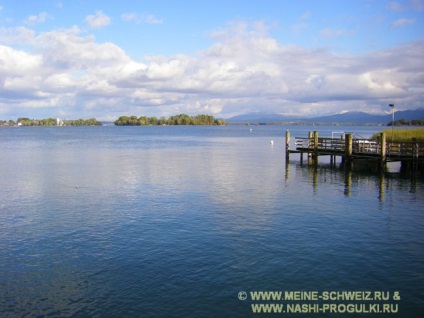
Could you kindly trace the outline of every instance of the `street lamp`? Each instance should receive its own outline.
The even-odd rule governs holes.
[[[394,113],[395,105],[393,104],[389,104],[389,107],[392,107],[392,142],[394,138]]]

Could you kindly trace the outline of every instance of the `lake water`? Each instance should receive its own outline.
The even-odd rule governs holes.
[[[287,165],[284,156],[285,130],[290,128],[292,136],[306,137],[308,130],[318,129],[321,136],[331,136],[331,131],[349,131],[360,137],[369,137],[382,127],[227,126],[222,127],[25,127],[0,129],[1,160],[0,169],[0,317],[316,317],[424,317],[424,183],[418,178],[402,178],[396,174],[381,176],[330,168],[325,159],[315,168],[300,164],[298,155],[293,155]],[[321,297],[325,292],[372,291],[373,300],[320,299],[316,300],[260,301],[251,298],[254,291],[318,292]],[[395,313],[347,313],[348,303],[382,306],[387,303]],[[330,305],[337,306],[338,313],[323,312],[289,313],[287,305]],[[280,314],[254,314],[252,305],[276,303],[285,306]],[[388,293],[390,300],[376,300],[375,291]]]

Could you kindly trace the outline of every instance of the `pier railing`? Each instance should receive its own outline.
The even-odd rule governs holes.
[[[365,156],[374,157],[372,156],[384,157],[384,160],[411,159],[424,158],[424,142],[388,142],[379,140],[359,139],[351,139],[351,151],[345,147],[349,146],[345,139],[337,138],[325,138],[312,136],[307,138],[301,137],[295,137],[295,150],[292,152],[304,152],[315,153],[318,155],[332,154],[337,155],[344,155],[349,152],[353,156],[361,157]]]
[[[411,157],[415,158],[424,157],[424,143],[420,143],[412,141],[413,142],[393,142],[387,143],[387,155],[392,157],[396,156],[401,158],[404,157]]]
[[[401,162],[401,166],[405,169],[422,169],[424,172],[424,142],[418,142],[414,141],[406,142],[387,142],[385,133],[381,133],[378,140],[362,139],[354,139],[351,133],[343,135],[343,138],[325,138],[319,137],[317,131],[309,132],[308,138],[300,137],[295,137],[295,149],[290,149],[290,133],[287,129],[286,134],[286,162],[288,162],[291,153],[299,153],[302,165],[304,153],[308,155],[308,163],[318,164],[318,156],[330,156],[330,164],[335,165],[337,156],[341,157],[342,164],[351,169],[355,160],[362,159],[366,160],[367,166],[370,160],[376,162],[380,169],[386,169],[386,163],[390,161],[392,162],[396,161]]]
[[[346,143],[344,139],[336,138],[318,138],[318,142],[317,147],[319,151],[341,152],[345,152]],[[363,139],[353,139],[352,145],[354,153],[372,153],[379,154],[381,150],[381,146],[379,142],[371,140]],[[315,148],[314,142],[314,138],[307,138],[295,137],[295,146],[297,150],[309,150],[313,151]]]
[[[305,138],[295,137],[295,145],[296,149],[305,148],[303,149],[313,148],[314,139],[310,138]]]
[[[381,143],[378,142],[373,140],[361,139],[354,139],[353,142],[353,153],[366,154],[380,154],[381,152]]]

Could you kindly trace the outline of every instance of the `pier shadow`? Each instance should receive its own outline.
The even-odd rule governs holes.
[[[353,163],[339,162],[332,161],[319,163],[310,158],[306,161],[295,161],[285,160],[285,180],[288,184],[291,179],[295,179],[300,175],[305,179],[307,179],[314,189],[314,193],[318,192],[319,187],[327,183],[335,183],[343,187],[343,194],[348,197],[352,195],[353,188],[363,183],[373,183],[378,191],[377,197],[380,202],[384,202],[386,198],[386,194],[394,184],[402,184],[401,188],[410,193],[416,193],[424,187],[424,175],[419,171],[415,170],[411,170],[409,166],[405,166],[399,165],[398,169],[393,169],[381,168],[373,162],[366,160],[357,160]]]

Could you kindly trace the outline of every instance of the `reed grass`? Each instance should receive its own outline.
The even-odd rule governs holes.
[[[404,142],[413,141],[414,139],[419,142],[424,142],[424,128],[410,129],[394,129],[393,134],[393,141],[392,139],[392,128],[381,131],[386,133],[386,141],[392,141]],[[380,133],[374,134],[372,138],[372,139],[376,140],[379,139],[379,136],[381,132]]]

